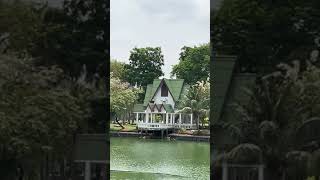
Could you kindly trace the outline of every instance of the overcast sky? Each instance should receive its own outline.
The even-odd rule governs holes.
[[[182,47],[185,46],[193,46],[209,42],[210,38],[210,0],[110,0],[110,19],[111,23],[110,40],[110,54],[112,59],[116,59],[128,63],[128,60],[130,52],[134,47],[145,47],[150,46],[152,47],[161,46],[164,57],[164,65],[163,69],[166,78],[170,78],[170,73],[173,65],[178,63],[179,54]]]

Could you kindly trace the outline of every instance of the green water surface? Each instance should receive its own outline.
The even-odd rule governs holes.
[[[203,142],[175,141],[151,139],[128,138],[116,137],[111,139],[111,162],[110,166],[111,170],[111,179],[116,180],[162,180],[160,179],[171,180],[194,179],[205,180],[210,179],[210,167],[209,163],[210,153],[210,148],[209,143]]]

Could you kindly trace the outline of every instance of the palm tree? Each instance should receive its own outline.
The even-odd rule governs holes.
[[[179,104],[180,109],[181,108],[179,112],[189,113],[193,113],[193,117],[196,121],[197,130],[198,128],[199,130],[200,118],[204,118],[208,114],[209,110],[209,104],[210,100],[209,95],[209,89],[210,85],[209,82],[207,82],[201,81],[194,85],[189,88],[189,89]]]
[[[269,74],[261,78],[254,89],[244,89],[251,99],[250,103],[246,105],[234,103],[235,110],[239,113],[241,120],[227,123],[226,128],[235,130],[241,140],[240,144],[232,150],[234,154],[241,154],[250,156],[252,154],[250,148],[240,148],[246,143],[254,144],[261,149],[266,169],[271,175],[270,179],[279,179],[284,177],[285,173],[299,173],[299,176],[306,176],[306,170],[302,168],[297,168],[297,163],[306,162],[309,156],[307,152],[297,150],[297,145],[295,141],[295,136],[297,129],[320,112],[320,94],[316,93],[320,91],[320,69],[307,62],[307,70],[302,72],[299,64],[296,60],[292,66],[287,64],[279,64],[280,71]],[[298,169],[301,171],[289,171],[293,169]],[[243,154],[237,151],[247,151]]]

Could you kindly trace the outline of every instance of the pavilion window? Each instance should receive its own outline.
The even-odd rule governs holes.
[[[161,97],[168,97],[168,88],[164,83],[161,88]]]

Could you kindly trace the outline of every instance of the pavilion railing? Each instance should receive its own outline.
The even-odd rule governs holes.
[[[141,129],[159,129],[176,128],[193,129],[197,128],[195,124],[179,124],[177,123],[173,124],[157,123],[150,123],[138,122],[137,125],[138,128]]]

